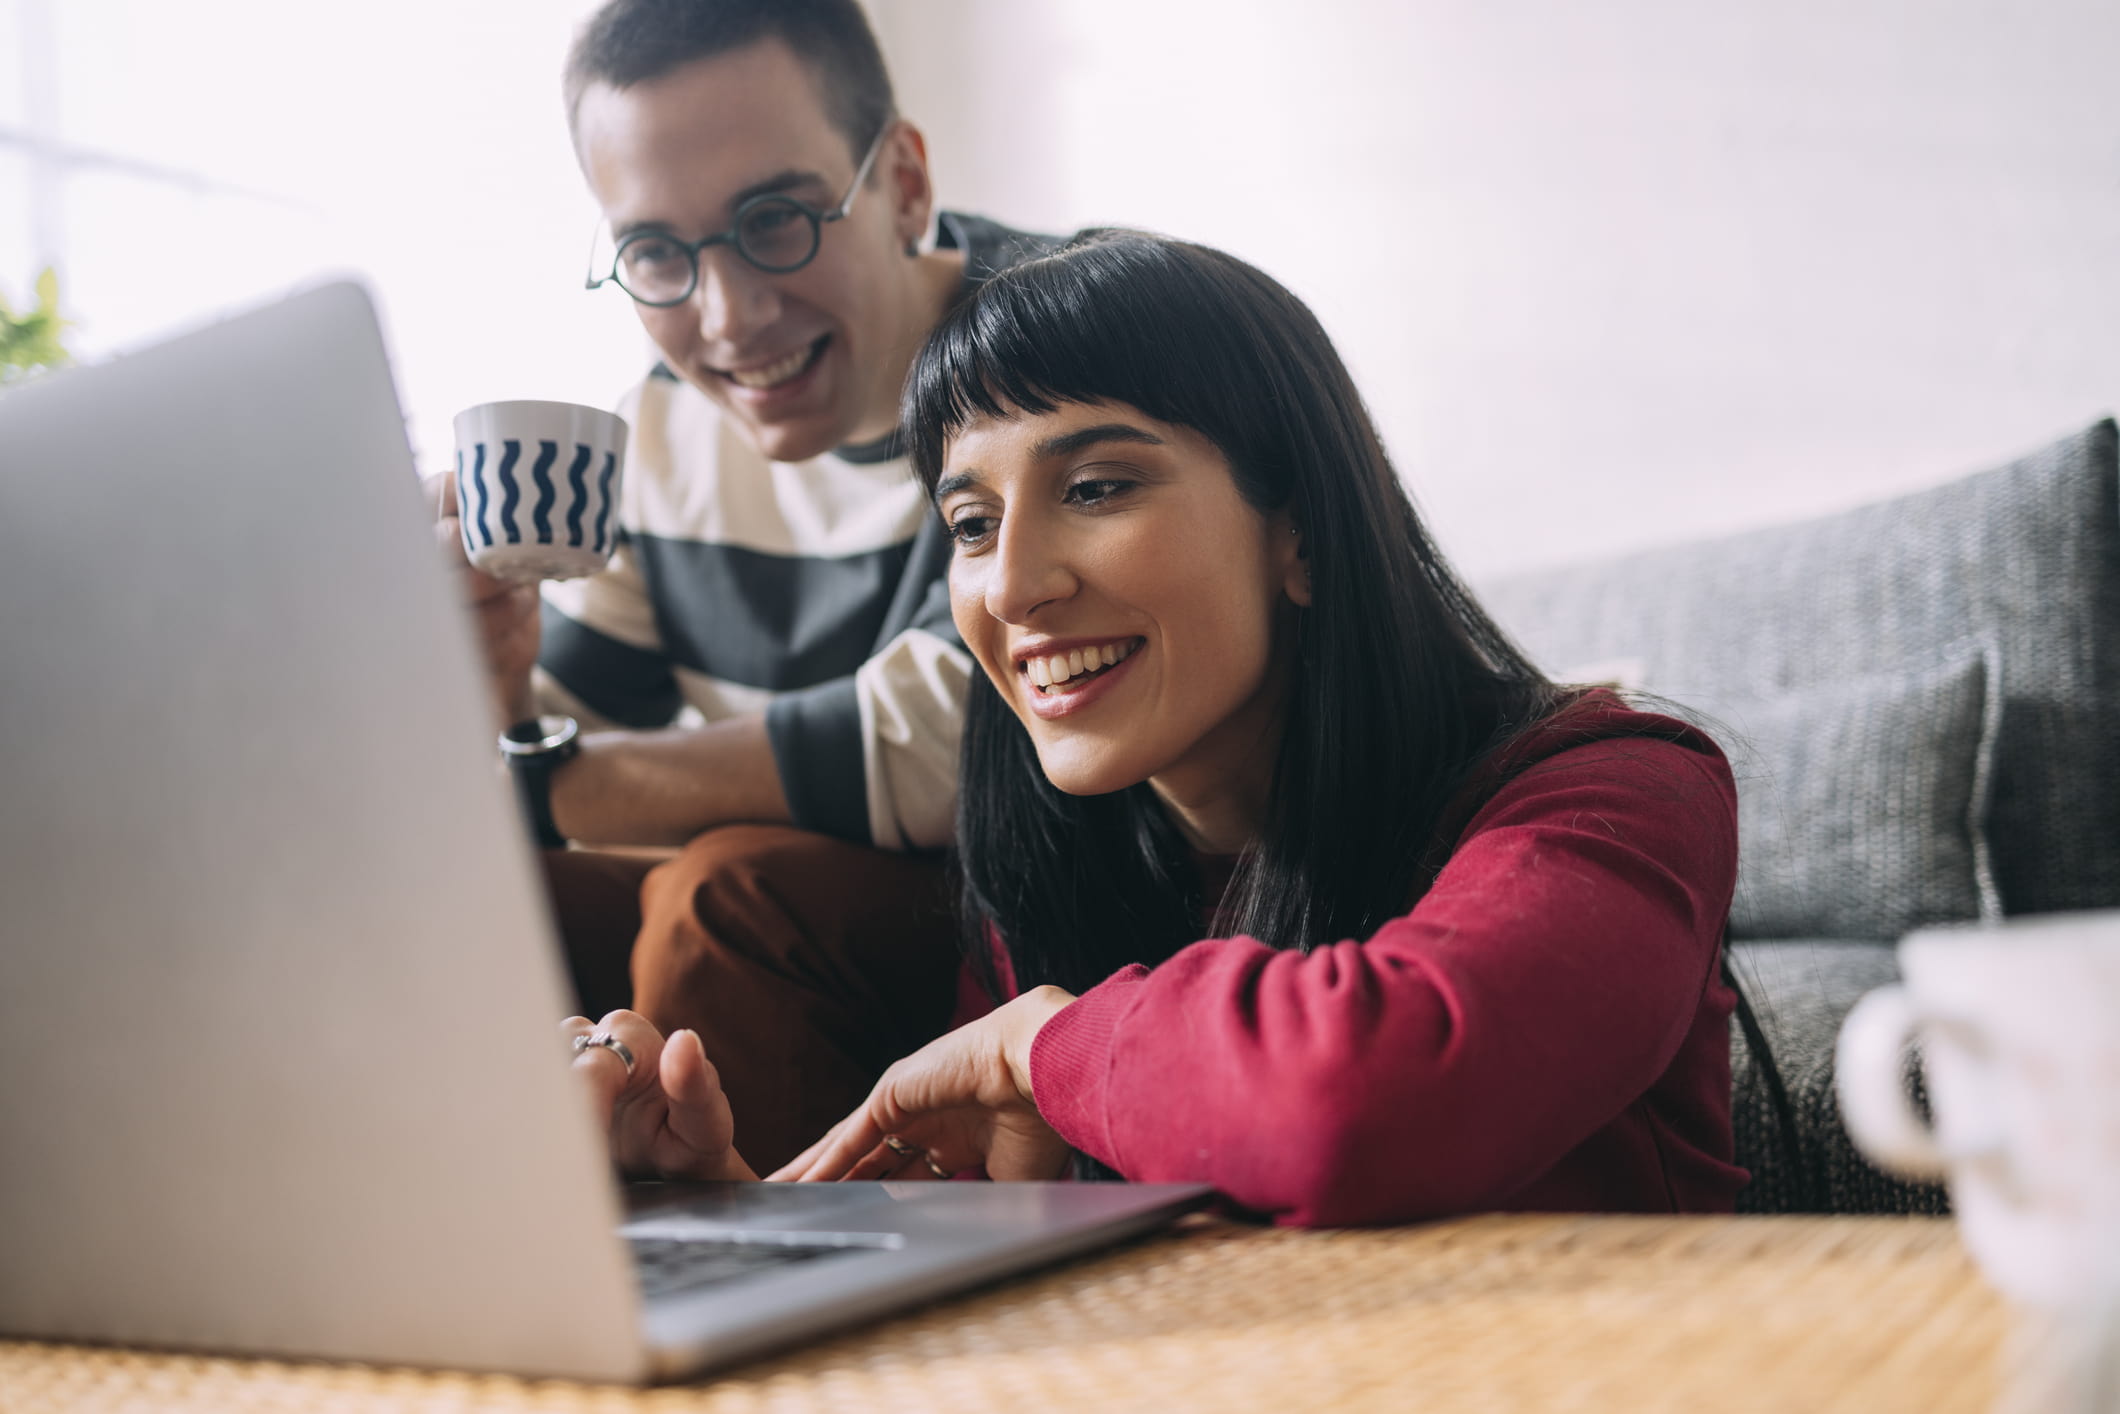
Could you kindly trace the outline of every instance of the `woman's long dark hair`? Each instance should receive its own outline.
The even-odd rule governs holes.
[[[1557,691],[1487,617],[1437,552],[1393,470],[1359,394],[1321,326],[1303,302],[1256,268],[1209,248],[1136,232],[1097,231],[993,278],[947,317],[914,363],[903,417],[914,467],[932,493],[947,441],[973,418],[1108,400],[1205,435],[1229,460],[1241,495],[1263,514],[1287,509],[1301,534],[1313,592],[1294,636],[1292,676],[1263,831],[1238,864],[1218,913],[1224,928],[1290,950],[1368,935],[1426,890],[1438,816],[1479,757],[1553,708]],[[974,676],[963,747],[956,835],[972,964],[993,982],[984,926],[999,930],[1020,987],[1049,982],[1080,992],[1131,962],[1156,964],[1202,934],[1202,885],[1184,840],[1146,782],[1105,796],[1072,797],[1049,784],[1027,732],[982,673]]]

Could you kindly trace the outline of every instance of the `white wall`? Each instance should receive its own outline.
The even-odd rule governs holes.
[[[1949,477],[2071,429],[2120,400],[2120,3],[2095,0],[871,0],[908,112],[925,123],[945,200],[1048,230],[1118,220],[1214,241],[1261,263],[1313,302],[1363,382],[1394,452],[1448,547],[1476,574],[1783,518]],[[0,0],[0,292],[26,294],[47,212],[27,210],[23,131],[198,175],[212,194],[101,170],[69,181],[62,213],[79,347],[97,355],[326,268],[359,268],[381,289],[417,438],[432,463],[455,407],[502,395],[610,401],[642,367],[645,347],[623,296],[577,288],[593,212],[568,150],[555,87],[566,40],[594,0],[384,0],[332,9],[262,0]],[[23,45],[25,17],[56,31],[61,63],[39,70]]]
[[[2106,0],[1380,0],[871,0],[908,113],[925,124],[946,202],[1054,230],[1105,220],[1150,226],[1228,247],[1272,271],[1313,303],[1361,380],[1402,469],[1445,542],[1475,575],[1782,519],[1949,478],[2072,430],[2120,401],[2120,6]]]

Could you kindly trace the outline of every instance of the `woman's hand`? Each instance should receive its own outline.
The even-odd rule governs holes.
[[[578,1015],[560,1023],[563,1036],[570,1042],[594,1034],[607,1034],[632,1053],[631,1072],[621,1054],[602,1044],[576,1050],[573,1067],[588,1086],[598,1119],[607,1121],[612,1162],[628,1177],[719,1180],[756,1178],[733,1148],[733,1113],[697,1034],[683,1029],[664,1038],[649,1021],[632,1011],[618,1010],[593,1023]]]
[[[769,1178],[805,1181],[849,1179],[945,1177],[983,1164],[989,1177],[1002,1180],[1055,1179],[1066,1169],[1069,1148],[1038,1114],[1030,1082],[1030,1047],[1045,1022],[1075,999],[1070,992],[1043,985],[935,1041],[889,1067],[863,1106]]]

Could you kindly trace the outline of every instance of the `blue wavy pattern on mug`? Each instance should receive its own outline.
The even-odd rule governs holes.
[[[607,453],[597,480],[596,493],[601,502],[591,533],[585,537],[583,523],[590,501],[588,473],[596,449],[585,443],[576,443],[566,478],[565,535],[555,535],[552,513],[561,498],[558,479],[551,474],[558,461],[560,443],[538,439],[539,452],[529,473],[538,493],[531,509],[537,543],[585,546],[602,555],[610,553],[611,487],[618,468],[615,453]],[[489,477],[486,473],[490,443],[473,443],[471,468],[466,475],[464,451],[457,451],[459,507],[474,507],[461,515],[466,552],[496,544],[498,538],[515,545],[524,540],[515,515],[523,499],[523,489],[514,471],[522,449],[520,440],[503,440],[500,459]],[[500,482],[500,504],[496,516],[491,505],[492,481]]]
[[[556,489],[549,472],[558,454],[557,442],[540,439],[538,457],[532,468],[532,479],[538,490],[538,497],[533,506],[532,519],[539,543],[550,544],[553,540],[550,512],[556,499]]]
[[[490,547],[494,544],[488,517],[489,491],[483,474],[487,453],[487,445],[483,442],[476,444],[472,479],[477,488],[476,522],[485,546]],[[461,510],[461,491],[460,487],[460,514]]]
[[[604,465],[599,477],[599,495],[602,502],[595,525],[595,552],[608,554],[610,546],[606,531],[612,505],[610,487],[616,468],[615,453],[607,452]]]
[[[586,472],[593,455],[593,448],[587,444],[577,442],[573,460],[566,475],[571,494],[569,511],[567,515],[568,543],[581,546],[584,536],[581,520],[588,503]]]
[[[502,444],[503,452],[502,460],[496,470],[496,477],[502,488],[503,497],[499,515],[500,525],[507,541],[512,544],[520,543],[522,536],[514,516],[521,499],[521,489],[514,475],[514,467],[520,456],[521,444],[518,439],[505,439]]]

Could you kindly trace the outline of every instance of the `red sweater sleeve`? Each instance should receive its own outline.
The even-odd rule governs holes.
[[[1389,1223],[1506,1205],[1579,1150],[1609,1165],[1617,1125],[1654,1169],[1665,1146],[1640,1103],[1679,1061],[1702,1073],[1669,1115],[1714,1114],[1718,1083],[1723,1156],[1728,1157],[1727,997],[1714,977],[1736,870],[1735,794],[1728,767],[1710,742],[1690,734],[1680,740],[1621,737],[1570,747],[1528,767],[1478,808],[1428,893],[1371,937],[1294,954],[1240,936],[1196,942],[1154,969],[1131,966],[1084,994],[1045,1025],[1032,1049],[1032,1084],[1041,1112],[1066,1140],[1132,1179],[1208,1181],[1241,1206],[1301,1224]]]

